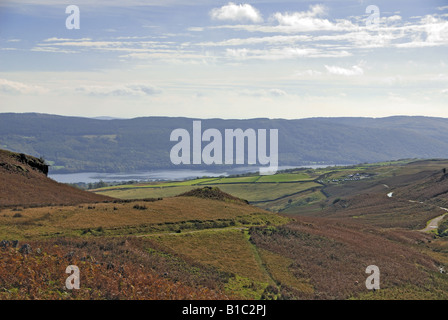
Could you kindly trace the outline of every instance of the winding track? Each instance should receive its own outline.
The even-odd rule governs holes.
[[[425,232],[429,232],[433,230],[437,229],[440,223],[443,219],[448,213],[448,212],[446,213],[431,220],[430,220],[425,228],[420,230],[420,231]],[[448,208],[438,207],[443,210],[448,211]]]
[[[447,212],[439,216],[428,221],[427,225],[424,229],[418,230],[421,232],[429,232],[438,228],[440,226],[439,225],[445,216],[448,215],[448,208],[440,207],[439,208],[445,211]],[[410,202],[414,203],[418,203],[423,204],[423,202],[419,201],[411,200],[407,200]],[[393,192],[391,192],[386,195],[390,198],[392,198]],[[387,188],[390,188],[386,185],[383,185]]]

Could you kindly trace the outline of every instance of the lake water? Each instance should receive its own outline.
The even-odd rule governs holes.
[[[205,170],[191,170],[185,169],[163,170],[156,170],[143,172],[121,173],[97,173],[93,172],[81,173],[59,174],[53,174],[50,172],[48,176],[54,180],[63,183],[93,183],[101,181],[108,182],[124,182],[132,180],[137,181],[179,180],[183,180],[206,176],[215,177],[222,176],[226,176],[251,172],[258,172],[258,167],[241,167],[239,168],[233,168],[226,170],[219,171]],[[316,168],[327,167],[330,165],[311,165],[307,166],[280,166],[278,170],[282,170],[296,168]]]

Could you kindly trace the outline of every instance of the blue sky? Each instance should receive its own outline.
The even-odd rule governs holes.
[[[110,116],[128,118],[140,116],[182,116],[202,118],[303,118],[308,117],[418,115],[447,117],[448,83],[448,1],[263,1],[233,2],[225,1],[133,0],[122,2],[114,0],[86,1],[24,0],[9,1],[0,2],[0,112],[37,112],[81,116]],[[67,5],[77,5],[80,10],[80,29],[66,29]],[[379,24],[365,25],[372,13],[365,10],[370,4],[379,8]]]

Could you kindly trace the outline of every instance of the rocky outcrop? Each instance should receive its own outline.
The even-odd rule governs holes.
[[[46,175],[48,175],[49,167],[45,162],[45,160],[41,159],[21,153],[16,153],[3,150],[0,150],[6,157],[2,157],[0,161],[0,167],[10,172],[19,173],[24,173],[29,172],[29,169],[37,171]],[[7,160],[5,161],[1,161],[2,160]]]
[[[48,170],[49,166],[47,165],[43,159],[39,159],[31,156],[29,156],[22,153],[18,155],[19,157],[19,161],[23,163],[28,165],[34,169],[39,171],[43,173],[47,176],[48,174]]]
[[[65,184],[59,183],[47,177],[49,168],[43,159],[21,153],[17,153],[0,149],[0,207],[21,206],[39,205],[37,206],[90,203],[113,200],[112,198],[77,189]]]

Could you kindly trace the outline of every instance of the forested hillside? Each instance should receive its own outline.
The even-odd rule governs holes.
[[[39,114],[22,114],[2,113],[0,117],[0,148],[45,158],[50,165],[50,172],[76,172],[85,171],[108,172],[119,172],[139,170],[162,169],[173,167],[169,155],[170,149],[176,143],[170,141],[170,133],[177,128],[183,128],[191,132],[193,119],[185,118],[153,117],[106,120]],[[388,118],[314,118],[294,120],[272,119],[227,120],[219,119],[202,120],[202,129],[215,128],[222,132],[226,129],[279,129],[279,165],[330,164],[350,164],[390,160],[404,158],[448,158],[448,119],[421,117],[390,117]]]

